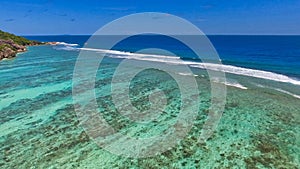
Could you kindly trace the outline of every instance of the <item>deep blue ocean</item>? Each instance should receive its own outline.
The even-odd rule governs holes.
[[[269,71],[290,76],[296,78],[300,78],[300,36],[260,36],[228,35],[224,36],[218,35],[212,35],[208,37],[217,51],[221,59],[223,64],[231,65],[253,69]],[[186,46],[171,38],[162,36],[133,36],[117,44],[113,49],[123,51],[134,52],[140,49],[151,48],[159,48],[168,50],[184,58],[193,58],[194,53]],[[29,39],[48,42],[49,41],[53,41],[64,42],[74,44],[78,44],[82,47],[86,41],[91,37],[87,35],[74,36],[66,35],[62,35],[60,36],[25,36]]]

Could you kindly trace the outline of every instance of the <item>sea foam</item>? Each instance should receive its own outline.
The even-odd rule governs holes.
[[[295,94],[285,90],[278,88],[267,86],[259,84],[254,83],[252,83],[258,87],[265,88],[267,88],[272,89],[280,92],[283,93],[287,94],[296,98],[300,99],[300,95]]]
[[[132,59],[146,61],[158,62],[170,64],[183,64],[188,65],[195,68],[205,69],[215,71],[220,71],[226,73],[252,77],[269,80],[286,83],[290,83],[296,85],[300,85],[300,81],[296,79],[294,79],[285,75],[280,74],[266,71],[239,67],[231,65],[227,65],[212,63],[206,63],[193,61],[189,61],[181,60],[181,58],[177,56],[158,55],[154,54],[150,54],[134,53],[122,51],[114,50],[99,49],[91,48],[74,48],[71,50],[76,50],[93,51],[98,52],[104,54],[109,57],[114,58]],[[245,87],[239,86],[240,88],[244,88]],[[70,48],[69,48],[65,50],[70,50]]]
[[[58,42],[54,45],[58,45],[71,46],[80,46],[78,44],[74,44],[63,42]]]

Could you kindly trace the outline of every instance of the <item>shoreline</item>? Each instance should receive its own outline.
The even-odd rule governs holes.
[[[16,57],[18,53],[26,52],[28,46],[49,45],[55,45],[59,43],[57,42],[41,42],[27,39],[21,36],[17,36],[13,34],[0,30],[0,61],[4,59],[12,59]]]
[[[14,44],[12,46],[8,47],[5,46],[3,51],[0,51],[0,62],[4,60],[10,60],[16,58],[18,54],[23,53],[28,51],[28,48],[26,47],[35,46],[52,45],[52,46],[55,45],[59,44],[61,42],[34,42],[34,44],[24,45],[19,45],[13,42],[9,42],[10,44]],[[0,39],[0,43],[6,41],[1,39]],[[14,50],[13,50],[9,47],[13,47],[16,49]],[[5,45],[7,44],[5,43],[4,43]]]
[[[35,46],[42,45],[45,43],[37,42],[32,41],[31,44],[23,45],[18,44],[12,40],[8,40],[0,39],[0,61],[4,59],[11,59],[16,57],[18,53],[22,53],[27,51],[27,47],[30,46]]]

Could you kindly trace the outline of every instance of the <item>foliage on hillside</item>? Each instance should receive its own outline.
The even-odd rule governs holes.
[[[18,52],[22,52],[26,51],[26,46],[39,45],[43,43],[41,43],[36,41],[32,41],[27,39],[23,37],[17,36],[0,30],[0,60],[4,58],[10,58],[15,57]]]
[[[32,41],[20,36],[16,36],[16,35],[5,32],[4,32],[0,30],[0,39],[5,40],[11,40],[15,43],[19,45],[25,46],[26,45],[35,45],[40,43],[36,41]]]

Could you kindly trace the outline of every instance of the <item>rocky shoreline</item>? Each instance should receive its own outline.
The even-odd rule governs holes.
[[[14,43],[12,40],[4,40],[0,39],[0,60],[5,59],[5,58],[8,59],[16,57],[17,53],[23,52],[27,51],[27,50],[26,46],[42,45],[41,44],[43,43],[35,43],[31,44],[25,46]]]
[[[36,41],[32,41],[19,36],[14,35],[0,30],[0,60],[6,59],[10,59],[16,57],[17,53],[23,52],[27,51],[27,46],[31,46],[47,44],[45,43],[44,43]]]

